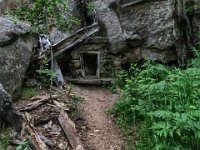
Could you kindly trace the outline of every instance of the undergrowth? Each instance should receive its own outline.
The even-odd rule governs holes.
[[[26,139],[25,139],[22,144],[21,144],[16,147],[16,150],[30,150],[30,144],[28,140]]]
[[[200,149],[200,87],[200,71],[199,67],[200,57],[199,53],[195,48],[196,58],[192,60],[186,69],[181,69],[174,67],[170,67],[150,62],[145,63],[140,69],[135,65],[132,66],[129,72],[121,72],[116,79],[115,86],[119,86],[122,95],[110,112],[117,117],[117,122],[127,134],[129,136],[135,134],[135,144],[132,140],[132,144],[128,149],[147,150],[195,150]]]
[[[4,127],[2,133],[0,133],[0,150],[7,150],[8,148],[8,147],[10,140],[10,129],[9,128],[5,128],[4,130]]]
[[[22,90],[22,99],[28,99],[37,95],[38,94],[38,90],[37,87],[24,87]]]

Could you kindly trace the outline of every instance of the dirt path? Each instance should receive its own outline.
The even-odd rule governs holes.
[[[124,147],[124,145],[121,134],[120,134],[119,130],[113,122],[112,119],[106,112],[107,109],[112,107],[115,101],[114,96],[110,91],[106,89],[101,87],[87,86],[74,86],[74,91],[84,98],[82,103],[80,105],[80,110],[82,114],[86,124],[87,132],[86,132],[84,144],[86,145],[88,150],[124,150],[123,145]]]

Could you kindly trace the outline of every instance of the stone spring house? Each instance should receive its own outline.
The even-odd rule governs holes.
[[[111,0],[92,0],[98,18],[98,22],[100,26],[100,31],[84,42],[73,48],[70,51],[67,55],[64,60],[67,60],[61,68],[66,74],[71,81],[87,83],[87,82],[92,80],[101,81],[101,79],[111,78],[113,70],[117,70],[121,68],[129,69],[130,64],[145,59],[157,60],[163,63],[171,63],[178,62],[180,56],[189,51],[189,45],[194,41],[199,41],[199,37],[193,33],[200,31],[200,19],[199,11],[195,11],[191,16],[184,8],[188,5],[199,3],[197,0],[179,2],[175,0],[125,0],[121,1]],[[72,1],[74,9],[76,8],[76,2]],[[63,60],[59,62],[63,65]],[[120,5],[117,5],[119,1]],[[193,37],[190,39],[187,37]]]

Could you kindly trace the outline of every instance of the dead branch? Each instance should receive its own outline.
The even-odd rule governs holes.
[[[42,99],[37,100],[32,102],[32,103],[27,104],[25,107],[19,108],[20,111],[31,111],[36,109],[40,106],[46,103],[50,100],[50,96],[41,96]],[[56,95],[52,95],[51,99],[52,97],[52,99],[56,99],[59,97]],[[38,98],[40,97],[36,97],[35,99]],[[34,100],[34,99],[33,97],[32,100]]]
[[[61,102],[59,102],[55,100],[54,99],[53,104],[54,104],[60,109],[67,111],[71,110],[70,109],[71,104],[70,106],[70,104],[65,104]]]

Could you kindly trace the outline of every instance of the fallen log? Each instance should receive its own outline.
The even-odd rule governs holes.
[[[70,106],[70,104],[65,104],[61,102],[59,102],[55,100],[54,99],[53,104],[54,104],[60,109],[67,111],[71,110],[70,109],[71,104]]]
[[[54,118],[58,118],[54,116],[47,116],[49,117],[45,116],[47,117],[41,116],[37,118],[34,118],[34,126],[36,126],[40,124],[45,123]]]
[[[74,124],[68,116],[68,114],[63,110],[62,109],[58,118],[59,123],[60,123],[63,130],[68,139],[69,142],[73,150],[84,150],[84,148],[83,147],[80,139],[76,132],[75,126]]]
[[[25,114],[23,117],[26,123],[26,128],[28,131],[30,135],[31,139],[31,141],[34,146],[37,150],[48,150],[48,148],[45,143],[41,140],[39,135],[34,128],[33,123],[32,125],[32,120],[30,116],[26,111]]]
[[[57,99],[59,97],[56,95],[52,95],[52,97],[48,96],[43,97],[45,96],[40,97],[43,98],[38,100],[32,102],[32,103],[27,104],[25,107],[19,108],[20,111],[31,111],[36,109],[40,106],[46,103],[52,99],[50,98],[55,99]]]

